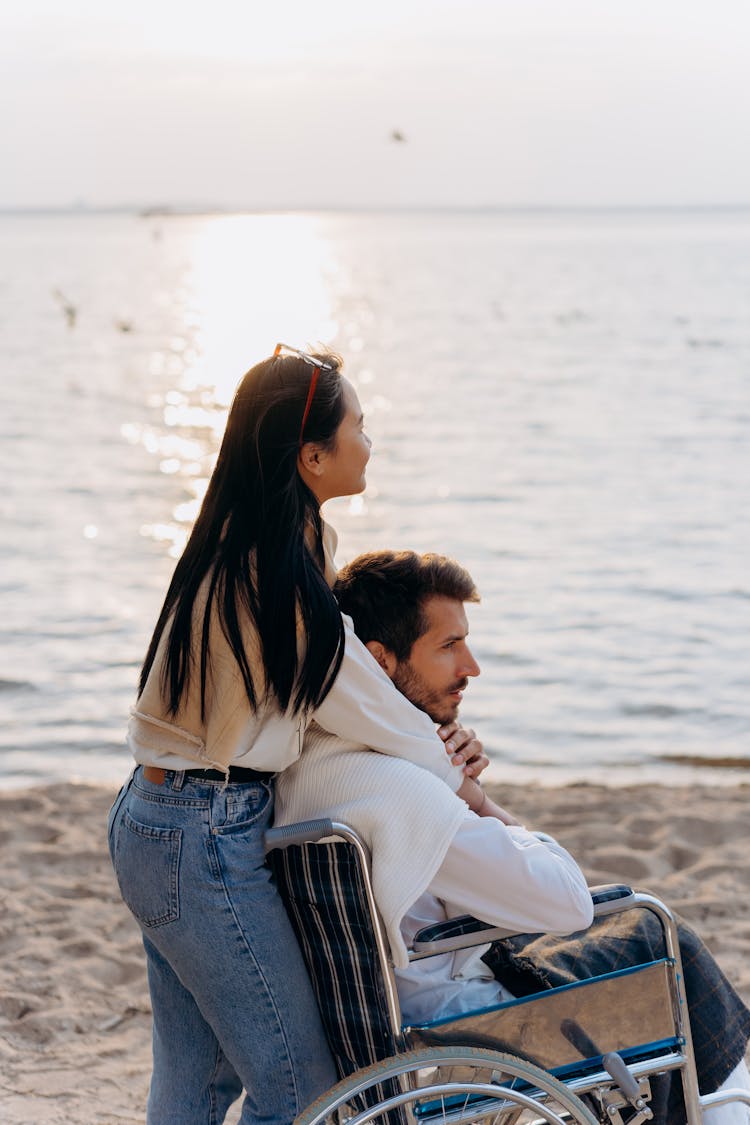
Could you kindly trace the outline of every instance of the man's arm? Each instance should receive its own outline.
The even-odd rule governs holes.
[[[592,902],[584,874],[566,850],[548,836],[543,841],[520,826],[506,826],[495,819],[467,816],[455,836],[437,873],[427,889],[447,904],[452,913],[468,913],[497,926],[519,932],[533,933],[542,932],[565,934],[588,928],[593,918]]]
[[[464,728],[456,721],[438,728],[438,734],[443,739],[447,751],[451,753],[454,764],[466,763],[464,770],[466,776],[457,793],[478,816],[497,818],[507,825],[520,825],[519,821],[505,809],[495,803],[474,779],[478,776],[489,763],[481,742],[472,728]]]

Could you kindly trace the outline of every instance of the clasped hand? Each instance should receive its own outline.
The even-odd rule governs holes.
[[[446,750],[451,756],[452,763],[457,766],[463,766],[463,771],[466,776],[473,778],[477,778],[490,762],[484,752],[482,742],[478,739],[474,730],[470,728],[463,728],[458,721],[453,721],[438,728],[438,734],[444,742]]]

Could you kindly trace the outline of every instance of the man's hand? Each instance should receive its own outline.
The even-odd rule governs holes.
[[[509,826],[522,826],[520,821],[502,807],[496,804],[474,779],[465,776],[457,792],[458,796],[465,801],[471,810],[481,817],[491,817],[499,820]]]
[[[438,733],[445,744],[446,751],[452,755],[451,760],[454,765],[464,766],[464,773],[467,777],[474,778],[479,776],[489,763],[488,757],[484,754],[483,745],[476,735],[473,729],[464,729],[456,720],[438,728]]]
[[[454,765],[464,765],[464,780],[458,794],[477,815],[493,817],[508,825],[520,826],[521,822],[505,809],[494,802],[474,779],[485,769],[490,762],[483,750],[483,746],[472,728],[462,728],[458,722],[454,722],[438,727],[438,734],[445,743],[446,751],[452,754],[451,760]]]

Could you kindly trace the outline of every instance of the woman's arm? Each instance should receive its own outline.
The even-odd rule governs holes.
[[[327,697],[312,716],[321,727],[331,733],[381,752],[409,760],[441,778],[461,796],[463,776],[460,769],[452,764],[431,720],[400,693],[353,630],[351,619],[344,615],[345,647],[341,668]]]

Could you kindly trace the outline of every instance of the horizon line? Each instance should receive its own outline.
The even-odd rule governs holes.
[[[750,202],[732,202],[728,203],[530,203],[424,204],[330,205],[322,204],[301,206],[190,204],[138,205],[132,204],[90,205],[79,204],[26,206],[0,205],[0,215],[92,215],[118,214],[146,218],[169,218],[230,215],[337,213],[367,214],[408,213],[531,212],[577,212],[732,211],[750,210]]]

